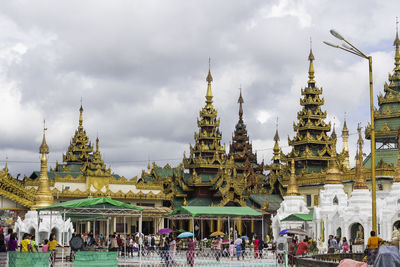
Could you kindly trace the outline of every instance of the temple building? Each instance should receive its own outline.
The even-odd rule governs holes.
[[[150,188],[140,188],[137,184],[137,176],[130,179],[125,178],[113,173],[106,165],[103,160],[99,147],[99,138],[96,138],[95,147],[90,141],[83,126],[83,110],[82,105],[79,110],[80,111],[78,128],[71,140],[66,152],[63,156],[63,163],[57,163],[54,169],[51,168],[47,173],[49,180],[48,184],[55,202],[92,197],[100,197],[107,196],[133,205],[145,207],[143,215],[143,225],[142,229],[144,233],[154,233],[159,229],[164,227],[164,216],[172,210],[162,204],[166,201],[170,200],[170,196],[164,194],[161,186],[152,185]],[[22,183],[28,191],[37,190],[43,181],[42,176],[44,171],[34,171],[29,177],[25,177]],[[139,230],[141,224],[138,218],[131,218],[128,222],[128,228],[129,232],[135,232]],[[111,225],[111,231],[119,231],[123,226],[122,218],[115,218]],[[93,229],[93,224],[85,222],[73,227],[81,232],[83,232]],[[96,221],[96,229],[105,232],[106,221]],[[27,208],[37,208],[37,205],[44,206],[50,205],[49,203],[37,204],[30,203]],[[43,139],[41,150],[48,153],[48,148],[43,135]]]

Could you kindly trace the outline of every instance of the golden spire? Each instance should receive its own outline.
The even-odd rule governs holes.
[[[295,170],[295,162],[293,158],[291,161],[291,174],[289,180],[288,188],[287,189],[286,196],[298,196],[299,194],[299,190],[296,179]]]
[[[32,207],[33,211],[34,210],[38,208],[49,206],[53,204],[53,197],[50,190],[49,183],[49,179],[47,173],[47,158],[46,154],[50,153],[49,152],[49,148],[46,142],[45,136],[45,132],[47,129],[45,126],[45,120],[44,122],[44,126],[42,143],[40,147],[40,153],[42,154],[41,163],[41,168],[39,180],[39,186],[35,196],[34,203]]]
[[[277,159],[276,157],[279,155],[280,151],[279,143],[278,143],[280,140],[278,132],[278,118],[277,116],[276,125],[276,132],[274,138],[275,143],[274,146],[273,150],[274,154],[274,155],[273,159]]]
[[[309,77],[308,84],[311,85],[315,85],[315,82],[314,77],[315,79],[314,73],[314,69],[313,62],[315,59],[312,52],[312,46],[311,48],[312,42],[310,37],[310,51],[308,59],[310,61],[309,66]]]
[[[397,136],[398,142],[398,158],[397,165],[395,169],[394,182],[400,182],[400,130],[399,128]]]
[[[79,127],[83,127],[83,110],[82,103],[79,110],[80,111],[79,126]]]
[[[96,152],[100,151],[99,150],[99,139],[97,135],[96,142]]]
[[[242,118],[243,114],[243,110],[242,105],[244,102],[244,101],[242,97],[242,89],[240,86],[239,90],[240,88],[240,95],[238,100],[239,106],[239,121],[242,122],[243,120]]]
[[[332,147],[332,151],[331,158],[329,162],[328,168],[326,172],[326,177],[325,184],[341,184],[342,182],[342,175],[337,165],[336,158],[336,139],[335,128],[333,128],[332,138],[333,140]]]
[[[362,138],[361,129],[360,124],[358,124],[358,128],[357,128],[359,136],[357,143],[358,143],[358,149],[356,157],[356,175],[355,180],[354,189],[368,189],[367,185],[366,184],[366,178],[363,169],[363,154],[362,147],[364,142]]]
[[[210,70],[210,60],[211,60],[209,57],[209,70],[206,80],[208,82],[208,86],[206,96],[206,103],[208,104],[212,104],[212,100],[213,96],[211,87],[211,83],[213,80]]]
[[[342,131],[342,135],[343,145],[342,153],[344,156],[343,166],[348,169],[350,169],[349,154],[348,143],[349,131],[347,127],[346,118],[344,118],[344,123]]]
[[[398,34],[398,19],[396,16],[396,37],[393,44],[396,48],[395,55],[395,66],[394,71],[400,71],[400,54],[399,50],[400,42]]]

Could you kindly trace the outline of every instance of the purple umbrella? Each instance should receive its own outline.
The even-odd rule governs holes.
[[[162,235],[163,234],[167,234],[173,232],[173,230],[169,228],[165,228],[161,229],[156,233]]]

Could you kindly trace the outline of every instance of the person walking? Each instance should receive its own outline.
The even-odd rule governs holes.
[[[232,240],[229,246],[229,251],[230,259],[233,260],[235,246],[233,241]]]
[[[289,263],[292,267],[294,264],[294,258],[296,251],[297,243],[296,245],[296,241],[293,237],[292,239],[288,246],[288,253]]]
[[[242,258],[244,261],[244,257],[246,252],[245,253],[246,245],[246,241],[244,237],[242,239],[241,248]]]
[[[215,244],[215,256],[217,261],[219,261],[221,256],[222,242],[222,240],[220,236],[216,239],[214,246]]]
[[[186,251],[187,264],[192,267],[194,266],[194,261],[195,253],[194,255],[195,246],[195,242],[193,238],[191,237],[189,237],[187,245],[188,247],[187,253]]]
[[[368,248],[367,261],[368,265],[374,265],[375,260],[378,253],[378,251],[380,244],[383,240],[382,238],[376,236],[376,235],[375,231],[371,231],[370,234],[370,236],[368,240],[368,245],[367,243]]]

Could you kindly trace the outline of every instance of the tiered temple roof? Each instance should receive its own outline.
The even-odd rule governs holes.
[[[276,132],[274,138],[275,143],[273,149],[273,153],[272,162],[270,166],[266,166],[266,170],[269,170],[268,181],[267,180],[268,188],[268,193],[271,194],[277,194],[281,196],[285,195],[284,194],[284,189],[282,183],[282,177],[283,177],[286,170],[285,169],[282,161],[286,161],[286,157],[283,153],[279,145],[280,137],[279,139],[278,129],[276,129]]]
[[[294,123],[293,127],[296,135],[291,141],[289,137],[289,145],[293,147],[288,157],[293,158],[295,162],[295,170],[297,174],[317,173],[326,170],[328,161],[330,160],[332,154],[337,152],[332,150],[332,144],[337,141],[327,135],[327,134],[331,129],[331,123],[327,124],[324,121],[327,115],[326,111],[322,112],[321,107],[324,103],[324,99],[319,97],[322,93],[322,88],[318,88],[314,79],[314,69],[313,65],[314,57],[311,49],[308,60],[309,58],[309,75],[308,86],[300,91],[303,97],[300,101],[301,106],[303,107],[302,110],[297,113],[298,123]]]
[[[378,109],[374,108],[375,133],[376,141],[376,162],[377,168],[382,167],[387,167],[394,168],[397,163],[397,151],[398,147],[397,140],[397,134],[400,127],[400,51],[399,53],[400,40],[397,31],[394,43],[395,49],[394,66],[395,64],[392,74],[388,73],[388,82],[384,82],[384,94],[380,93],[378,96],[378,103],[379,107]],[[366,139],[371,139],[371,127],[369,123],[365,130],[365,135]],[[367,168],[371,168],[371,159],[369,154],[363,165]]]
[[[190,154],[188,158],[184,155],[183,164],[185,169],[189,169],[189,174],[185,176],[185,183],[188,186],[195,186],[196,195],[208,194],[208,190],[202,191],[198,188],[212,186],[211,179],[215,177],[219,170],[219,167],[224,164],[226,158],[225,145],[221,145],[222,134],[219,129],[220,121],[217,117],[217,111],[213,105],[213,97],[211,83],[213,80],[210,70],[209,70],[206,81],[208,82],[206,97],[206,104],[200,112],[200,119],[197,120],[199,131],[194,134],[195,144],[194,146],[190,145]]]
[[[243,119],[243,109],[242,105],[244,101],[243,100],[242,93],[240,90],[240,95],[238,100],[239,106],[239,119],[235,127],[234,133],[232,137],[232,143],[230,144],[228,157],[230,158],[233,157],[234,163],[239,179],[245,179],[246,183],[246,194],[255,193],[266,193],[266,190],[263,188],[265,177],[263,174],[264,163],[258,164],[257,161],[257,154],[252,152],[252,145],[249,140],[249,137],[247,132],[246,125]]]

